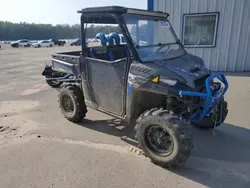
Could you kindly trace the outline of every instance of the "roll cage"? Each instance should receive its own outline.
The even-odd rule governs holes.
[[[82,41],[86,41],[86,31],[85,24],[88,23],[110,24],[118,24],[124,37],[127,42],[128,48],[131,55],[138,61],[142,62],[134,46],[132,37],[131,37],[125,22],[122,16],[124,14],[138,15],[145,16],[153,17],[162,19],[164,18],[168,18],[169,14],[167,13],[153,11],[149,11],[140,9],[132,9],[124,7],[116,6],[106,6],[107,7],[84,8],[86,9],[79,10],[78,13],[82,14],[81,17],[81,33]],[[82,52],[85,56],[87,52],[87,47],[86,43],[82,43]],[[176,35],[174,31],[173,33],[178,42],[179,41],[177,36]]]

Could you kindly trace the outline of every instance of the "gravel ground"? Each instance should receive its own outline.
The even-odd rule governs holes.
[[[37,49],[33,48],[22,48],[14,49],[5,44],[0,51],[0,167],[0,188],[57,187],[61,188],[76,187],[156,187],[219,187],[250,188],[250,119],[249,115],[250,107],[250,78],[248,74],[228,74],[228,80],[230,85],[229,92],[225,95],[229,105],[229,114],[224,125],[216,129],[215,134],[211,131],[204,131],[193,129],[194,149],[191,157],[183,167],[174,170],[164,169],[153,164],[140,153],[131,137],[133,136],[133,126],[124,126],[107,115],[89,109],[86,120],[79,124],[73,124],[64,119],[59,110],[57,100],[58,91],[47,86],[41,75],[45,62],[50,62],[50,54],[57,52],[78,50],[80,47],[58,47]]]

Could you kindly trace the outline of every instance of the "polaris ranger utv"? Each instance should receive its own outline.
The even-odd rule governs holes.
[[[52,54],[52,70],[68,74],[63,77],[54,79],[60,82],[68,81],[74,82],[61,88],[59,95],[59,101],[62,112],[67,119],[74,122],[80,122],[86,115],[88,107],[106,113],[130,123],[135,123],[135,137],[144,153],[155,163],[164,167],[174,166],[183,164],[191,154],[192,146],[192,139],[189,127],[191,123],[200,128],[208,129],[216,127],[223,123],[228,113],[227,104],[224,100],[224,95],[228,88],[227,80],[222,73],[211,74],[204,66],[203,59],[187,53],[177,37],[169,21],[167,13],[142,10],[114,6],[106,7],[87,8],[77,12],[81,14],[81,33],[82,41],[85,41],[89,29],[93,23],[110,25],[115,24],[119,25],[120,33],[97,33],[96,38],[100,39],[100,46],[88,46],[83,42],[81,51]],[[125,42],[121,43],[120,38],[122,34]],[[69,79],[69,75],[74,75],[73,79]]]

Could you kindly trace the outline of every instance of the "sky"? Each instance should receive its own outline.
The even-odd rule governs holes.
[[[80,23],[80,16],[76,11],[87,7],[104,6],[108,6],[115,5],[124,6],[132,8],[136,8],[147,9],[147,0],[1,0],[0,7],[0,21],[8,21],[16,23],[23,22],[32,23],[57,24],[69,24],[71,25]]]

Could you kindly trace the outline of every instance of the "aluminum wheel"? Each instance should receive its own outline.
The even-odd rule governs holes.
[[[162,127],[158,125],[152,125],[148,127],[146,131],[145,138],[147,144],[151,151],[158,155],[163,156],[170,155],[173,150],[174,143],[171,137],[167,131]]]
[[[73,114],[74,110],[74,105],[73,101],[70,96],[66,95],[64,95],[62,99],[62,102],[64,111],[70,115]]]

